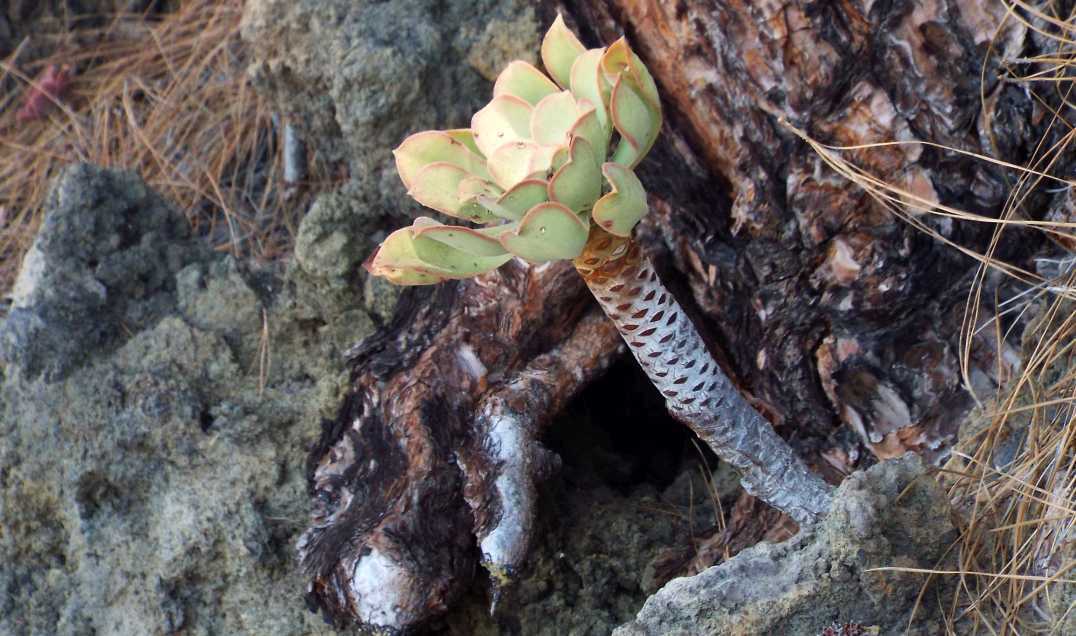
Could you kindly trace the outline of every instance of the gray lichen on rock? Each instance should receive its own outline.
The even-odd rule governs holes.
[[[539,27],[532,4],[517,0],[486,0],[447,3],[417,0],[357,4],[349,0],[257,0],[245,6],[242,33],[255,55],[249,72],[259,90],[271,98],[279,112],[288,114],[308,138],[317,140],[318,152],[328,161],[348,163],[352,177],[361,182],[373,205],[394,211],[405,198],[390,152],[409,132],[440,127],[464,125],[487,98],[490,89],[488,69],[499,69],[538,39]],[[484,26],[498,24],[496,33]],[[511,38],[497,36],[511,32]]]
[[[189,236],[186,221],[131,174],[75,165],[60,175],[11,313],[0,327],[6,373],[0,388],[0,557],[0,634],[331,633],[302,603],[304,578],[296,572],[292,546],[309,513],[304,475],[305,447],[318,433],[320,419],[333,415],[346,380],[342,350],[373,327],[362,309],[309,301],[311,294],[293,277],[271,269],[255,270],[229,256],[216,254]]]
[[[44,221],[16,283],[11,311],[0,333],[0,357],[18,365],[29,375],[43,374],[50,379],[59,379],[87,362],[92,354],[119,346],[128,334],[153,324],[174,304],[174,274],[190,262],[206,258],[209,248],[190,240],[187,223],[133,175],[103,173],[85,165],[71,168],[52,191],[47,205],[51,211]]]

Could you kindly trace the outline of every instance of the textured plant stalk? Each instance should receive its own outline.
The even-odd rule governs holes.
[[[667,407],[672,415],[689,426],[719,457],[741,471],[743,486],[749,493],[792,516],[799,524],[811,523],[829,511],[832,488],[809,470],[788,444],[775,433],[769,422],[744,399],[710,354],[697,330],[664,285],[637,243],[613,236],[595,227],[584,252],[574,264],[608,317],[615,323],[625,342],[656,388],[665,396]]]

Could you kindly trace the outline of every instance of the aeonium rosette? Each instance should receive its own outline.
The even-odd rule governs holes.
[[[449,216],[469,221],[482,227],[449,226],[427,217],[417,218],[412,226],[393,232],[366,263],[367,270],[400,285],[417,285],[469,277],[494,269],[515,256],[534,262],[576,258],[584,249],[592,222],[610,234],[627,237],[647,210],[645,190],[632,170],[651,148],[659,133],[662,119],[660,103],[654,79],[623,38],[608,47],[587,50],[558,17],[543,39],[540,56],[549,76],[527,62],[511,62],[495,81],[493,99],[473,116],[470,129],[419,132],[410,136],[394,151],[397,169],[408,192],[417,202]]]

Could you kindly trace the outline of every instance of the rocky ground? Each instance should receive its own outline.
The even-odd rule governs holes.
[[[55,180],[44,224],[25,262],[0,332],[0,592],[0,634],[334,634],[303,602],[308,577],[295,564],[294,543],[310,517],[305,466],[307,451],[348,384],[344,352],[391,316],[396,292],[362,278],[359,266],[388,223],[412,214],[386,153],[407,131],[462,120],[488,94],[491,76],[507,59],[534,57],[540,20],[524,2],[429,3],[412,0],[372,5],[359,21],[346,0],[250,1],[244,32],[256,55],[251,74],[330,160],[348,161],[352,181],[320,199],[305,216],[292,259],[277,265],[247,263],[209,250],[169,205],[132,174],[74,165]],[[834,513],[818,528],[781,545],[762,544],[692,578],[667,579],[686,568],[668,567],[670,551],[691,561],[697,531],[715,526],[716,505],[699,478],[698,454],[630,364],[614,368],[615,384],[597,383],[553,425],[548,441],[564,465],[542,491],[542,536],[528,573],[498,601],[491,616],[488,581],[477,575],[467,598],[427,630],[439,634],[575,634],[816,633],[834,621],[851,621],[902,634],[924,580],[918,575],[867,571],[879,566],[934,567],[955,536],[946,499],[914,458],[881,465],[845,481]],[[715,489],[726,506],[737,498],[728,476],[718,470]],[[398,39],[379,36],[404,15],[409,28]],[[933,623],[933,591],[918,611],[924,625]]]

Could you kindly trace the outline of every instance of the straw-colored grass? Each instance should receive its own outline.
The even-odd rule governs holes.
[[[846,147],[827,146],[788,126],[809,144],[830,167],[864,189],[877,202],[913,226],[981,262],[967,301],[962,334],[962,369],[969,392],[972,341],[984,333],[993,340],[1022,340],[1024,356],[1018,375],[991,395],[975,395],[979,405],[965,423],[951,459],[939,474],[962,518],[961,537],[952,548],[959,569],[922,570],[927,580],[946,576],[956,582],[953,598],[942,599],[948,606],[948,630],[993,635],[1062,634],[1076,624],[1076,297],[1076,254],[1063,255],[1052,263],[1053,279],[999,258],[996,249],[1006,232],[1039,232],[1063,242],[1076,239],[1076,222],[1032,220],[1025,211],[1032,190],[1076,187],[1076,180],[1055,170],[1060,159],[1071,157],[1074,126],[1073,83],[1076,77],[1076,16],[1059,16],[1053,2],[1033,5],[1017,0],[1009,0],[1007,21],[1015,21],[1050,38],[1057,50],[1030,59],[999,60],[1006,71],[1002,81],[1022,83],[1047,114],[1043,139],[1027,164],[1019,167],[990,157],[925,142],[945,152],[968,154],[1011,171],[1014,184],[1002,213],[995,219],[942,205],[879,178],[852,163],[847,157],[903,142]],[[992,224],[995,228],[988,248],[980,252],[947,240],[922,221],[924,215],[946,216],[955,222]],[[986,276],[990,270],[1001,272],[1023,286],[1023,292],[1005,300],[986,297]],[[1030,325],[1022,335],[1004,332],[1000,316],[1022,315]],[[992,308],[993,316],[982,316],[984,307]]]
[[[40,221],[45,195],[53,177],[64,165],[82,161],[140,172],[146,182],[185,213],[193,228],[220,249],[264,259],[275,258],[289,250],[310,187],[285,186],[282,179],[282,124],[253,90],[245,75],[245,52],[238,33],[242,7],[241,0],[196,0],[180,3],[177,11],[151,19],[138,15],[117,15],[106,19],[104,27],[53,36],[50,56],[32,61],[19,60],[20,49],[0,62],[0,80],[20,86],[0,100],[0,292],[7,290]],[[22,123],[16,115],[50,65],[70,65],[76,72],[70,87],[42,118]]]

